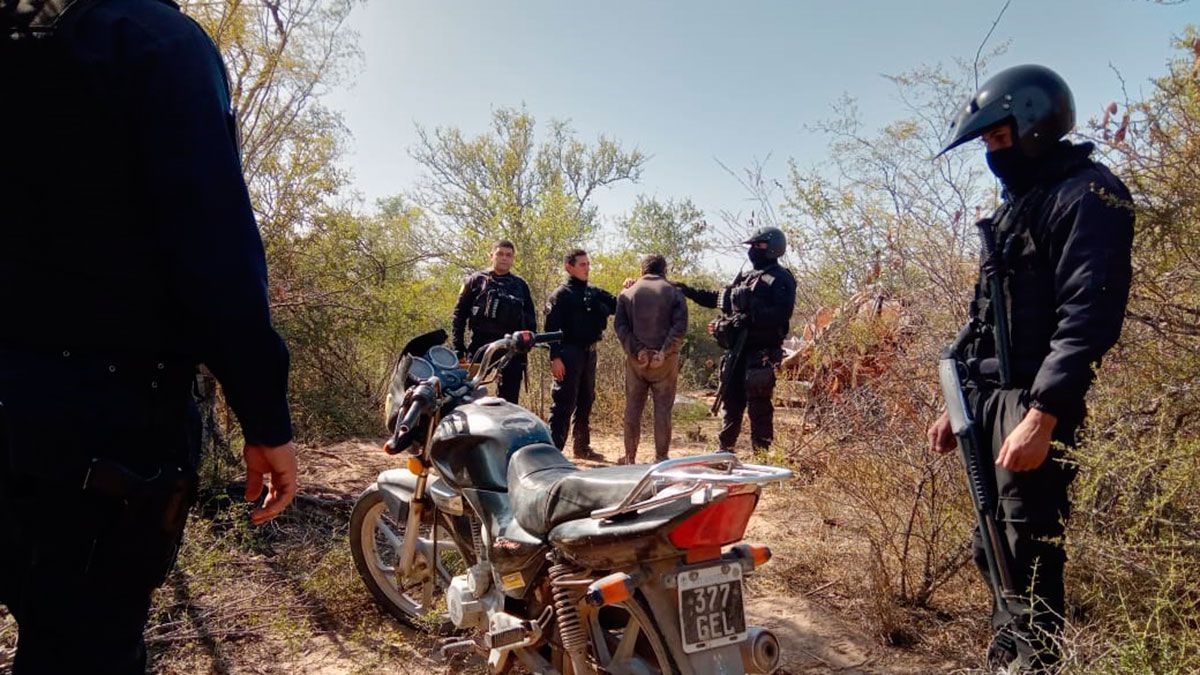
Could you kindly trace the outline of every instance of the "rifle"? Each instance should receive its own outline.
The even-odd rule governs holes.
[[[739,329],[733,345],[728,355],[729,359],[728,366],[721,375],[718,389],[712,406],[709,413],[715,416],[719,413],[732,378],[739,362],[742,358],[749,329],[744,326]]]
[[[979,230],[984,256],[981,272],[987,291],[992,317],[992,330],[998,364],[1000,384],[1002,388],[1010,388],[1011,381],[1010,350],[1011,352],[1007,302],[1004,285],[1005,270],[995,244],[995,224],[989,217],[977,220],[976,225]]]
[[[943,350],[939,363],[939,379],[947,405],[947,412],[966,467],[968,487],[972,497],[988,569],[989,580],[996,606],[1004,615],[1007,623],[1028,613],[1017,604],[1020,598],[1015,591],[1009,566],[1010,555],[1006,540],[1001,534],[996,521],[997,499],[993,463],[989,446],[981,437],[981,429],[972,415],[963,383],[963,378],[970,375],[970,369],[962,354],[963,345],[977,335],[982,324],[973,320],[960,333],[952,345]]]

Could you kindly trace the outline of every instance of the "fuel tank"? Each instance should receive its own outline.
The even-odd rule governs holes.
[[[552,443],[549,427],[539,417],[522,407],[496,397],[485,397],[474,402],[461,405],[444,417],[434,433],[431,454],[431,459],[444,481],[459,490],[471,488],[492,491],[507,491],[507,470],[510,455],[520,448],[533,443]]]

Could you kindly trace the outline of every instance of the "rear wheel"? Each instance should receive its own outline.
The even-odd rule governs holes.
[[[400,553],[407,534],[408,504],[401,504],[398,514],[393,515],[378,486],[372,486],[361,495],[353,509],[350,524],[350,547],[357,571],[374,598],[384,609],[397,618],[409,622],[418,622],[425,625],[441,626],[448,621],[442,596],[453,575],[462,573],[466,567],[462,557],[452,540],[438,541],[437,565],[432,562],[419,544],[410,575],[404,576],[398,568]],[[424,544],[431,545],[432,517],[431,513],[423,520],[418,535]]]
[[[642,604],[634,598],[623,603],[608,606],[588,613],[591,639],[602,672],[614,675],[667,675],[675,672],[666,641]]]

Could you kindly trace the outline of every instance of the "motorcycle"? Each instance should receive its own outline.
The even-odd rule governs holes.
[[[561,339],[561,333],[518,332],[486,345],[469,364],[444,345],[446,333],[440,330],[417,337],[404,348],[387,395],[388,453],[408,453],[406,466],[385,471],[360,495],[351,514],[350,543],[357,571],[376,600],[395,617],[418,626],[453,625],[457,635],[443,640],[442,654],[480,652],[494,674],[520,664],[529,672],[559,674],[771,673],[780,665],[780,646],[772,631],[746,624],[742,581],[772,557],[767,546],[739,543],[765,484],[788,479],[790,470],[743,463],[727,453],[670,459],[654,464],[578,470],[552,443],[548,426],[530,411],[487,394],[486,386],[512,357]]]

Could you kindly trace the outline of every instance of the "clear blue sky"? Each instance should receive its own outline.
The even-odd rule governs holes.
[[[874,128],[903,115],[883,74],[964,57],[970,61],[1003,2],[990,0],[837,0],[809,1],[615,0],[607,3],[578,0],[371,0],[351,17],[365,59],[353,86],[333,92],[326,101],[342,113],[354,138],[346,162],[353,174],[353,188],[370,200],[407,189],[421,172],[406,151],[415,142],[414,121],[431,126],[458,126],[471,135],[485,130],[493,107],[525,105],[537,119],[568,118],[585,139],[604,133],[653,156],[640,183],[600,194],[598,202],[606,219],[625,211],[639,192],[667,197],[689,196],[715,220],[717,209],[743,210],[745,193],[713,160],[738,168],[773,152],[770,168],[782,174],[788,156],[808,165],[822,159],[827,141],[804,126],[830,116],[831,106],[844,92],[857,99],[865,121]],[[1134,96],[1149,78],[1160,75],[1171,52],[1169,40],[1189,23],[1200,23],[1200,1],[1164,6],[1146,0],[1014,0],[988,45],[1011,44],[994,68],[1036,61],[1057,70],[1072,85],[1082,120],[1097,115],[1107,102],[1120,98],[1120,85],[1109,64],[1120,70]]]

